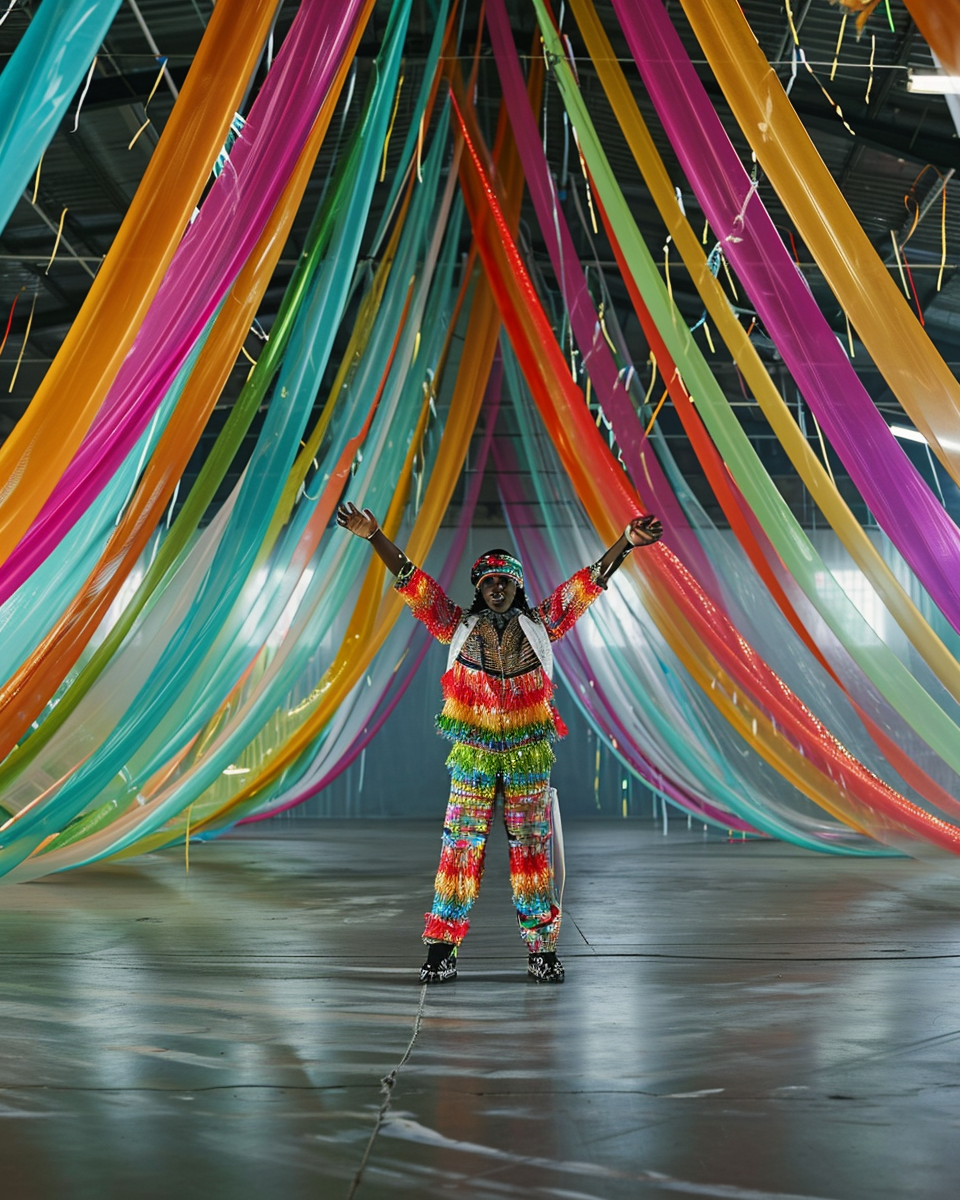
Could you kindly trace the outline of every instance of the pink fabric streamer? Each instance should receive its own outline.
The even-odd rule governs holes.
[[[669,531],[668,537],[676,552],[679,543],[686,549],[692,541],[697,556],[690,555],[687,565],[696,562],[694,573],[714,601],[724,595],[692,529],[688,525],[668,483],[643,436],[643,428],[616,371],[614,360],[601,330],[572,239],[543,152],[542,144],[530,106],[503,0],[488,0],[487,13],[494,53],[529,188],[543,236],[570,315],[571,324],[583,352],[583,360],[611,421],[628,471],[640,490],[646,480]],[[834,659],[842,659],[848,681],[852,672],[857,693],[864,697],[885,727],[894,730],[900,743],[916,748],[919,740],[874,688],[839,643],[826,631]],[[821,626],[807,598],[794,583],[732,478],[730,486],[763,552],[797,610],[812,629]],[[682,539],[675,539],[675,513],[680,513]]]
[[[8,598],[65,536],[119,466],[146,427],[182,365],[254,247],[291,174],[333,78],[363,0],[304,0],[225,165],[177,250],[142,327],[82,445],[33,524],[0,571],[0,604]]]
[[[662,518],[668,543],[702,583],[716,604],[722,603],[722,594],[708,559],[673,492],[650,445],[644,437],[631,400],[601,328],[600,321],[544,155],[543,147],[526,89],[504,0],[488,0],[486,14],[501,84],[528,187],[584,365],[614,431],[627,470],[640,494],[650,499],[650,507]]]
[[[638,68],[665,129],[707,217],[785,363],[872,512],[953,627],[960,632],[960,533],[907,457],[864,388],[788,252],[743,167],[660,0],[612,0]]]

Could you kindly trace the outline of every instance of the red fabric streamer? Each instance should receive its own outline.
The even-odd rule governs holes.
[[[737,688],[770,717],[787,744],[827,778],[817,793],[828,806],[831,792],[853,825],[867,825],[892,835],[917,834],[955,852],[960,852],[960,829],[928,814],[880,780],[844,748],[764,662],[722,613],[716,609],[674,555],[660,543],[644,552],[641,570],[662,615],[702,658],[713,657]],[[461,162],[461,183],[485,271],[523,371],[555,445],[578,490],[604,534],[637,512],[640,503],[623,472],[619,470],[588,414],[580,392],[567,373],[565,361],[503,217],[495,195],[454,96],[454,110],[468,150]]]

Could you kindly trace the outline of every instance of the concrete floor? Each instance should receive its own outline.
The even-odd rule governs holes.
[[[814,856],[776,843],[727,843],[685,831],[665,837],[639,822],[569,826],[563,988],[528,983],[507,897],[504,837],[498,829],[485,888],[456,983],[426,990],[418,986],[419,924],[429,893],[440,833],[434,823],[299,823],[193,847],[187,876],[181,849],[0,891],[0,1195],[6,1200],[106,1200],[431,1197],[642,1200],[670,1194],[752,1200],[801,1196],[848,1200],[960,1195],[960,871],[901,860],[853,861]]]

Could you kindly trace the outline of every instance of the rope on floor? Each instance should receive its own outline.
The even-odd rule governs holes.
[[[420,997],[411,1038],[401,1058],[394,1068],[380,1080],[380,1089],[383,1099],[376,1116],[375,1123],[357,1171],[351,1183],[346,1200],[352,1200],[359,1187],[376,1139],[387,1115],[391,1104],[393,1090],[400,1071],[409,1059],[420,1031],[428,984],[424,984],[421,990]]]

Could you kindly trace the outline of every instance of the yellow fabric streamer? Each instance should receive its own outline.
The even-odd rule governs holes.
[[[759,405],[814,500],[850,554],[901,628],[953,697],[960,700],[960,667],[904,590],[830,480],[799,428],[708,266],[701,244],[676,203],[673,184],[640,113],[590,0],[571,0],[571,7],[601,81],[638,166],[708,312]]]
[[[886,269],[820,157],[757,42],[736,0],[682,0],[683,8],[725,96],[767,176],[840,303],[852,320],[869,354],[905,410],[956,482],[960,483],[960,386],[894,285]]]

